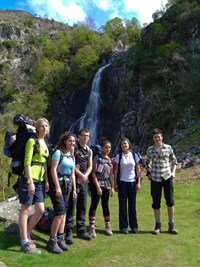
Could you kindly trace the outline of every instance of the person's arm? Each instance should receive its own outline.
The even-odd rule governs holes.
[[[35,140],[31,138],[27,141],[26,145],[25,150],[24,167],[25,165],[25,176],[27,180],[28,188],[28,194],[30,195],[34,195],[35,193],[35,184],[34,186],[31,170],[31,165],[33,154],[35,142]]]
[[[73,199],[76,199],[77,195],[76,191],[76,187],[75,172],[75,168],[73,168],[72,171],[71,175],[72,183],[72,193],[73,191],[72,196],[73,194]]]
[[[117,179],[118,177],[117,178],[118,174],[118,170],[119,166],[115,161],[114,175],[114,188],[117,193],[118,191],[118,183]]]
[[[175,178],[176,168],[177,168],[177,164],[173,164],[172,167],[172,169],[171,174],[173,178]]]
[[[90,150],[90,155],[88,163],[88,167],[85,173],[86,176],[88,177],[92,170],[93,164],[93,159],[92,161],[93,156],[93,153],[91,149]]]
[[[99,184],[98,179],[95,172],[92,170],[91,174],[92,180],[96,188],[97,192],[98,195],[102,195],[102,190]]]
[[[177,163],[177,159],[174,153],[172,147],[171,149],[170,160],[172,165],[171,168],[171,175],[174,179],[175,177],[175,176],[177,165],[178,161]]]
[[[151,157],[147,154],[145,162],[145,167],[147,172],[146,175],[150,181],[151,179]]]
[[[88,177],[92,170],[92,151],[90,148],[90,156],[88,160],[88,167],[85,173],[83,173],[77,168],[75,169],[75,173],[78,177],[77,182],[78,184],[83,185],[88,179]]]
[[[112,197],[114,194],[114,176],[113,172],[114,172],[113,168],[113,164],[111,167],[110,176],[111,189],[110,193]]]
[[[48,192],[49,190],[49,184],[47,171],[46,169],[44,174],[45,180],[45,192]]]
[[[136,165],[136,174],[137,178],[136,191],[138,191],[140,189],[141,185],[141,180],[140,169],[139,162],[137,162]]]
[[[96,188],[97,192],[98,195],[102,195],[102,190],[99,184],[97,174],[96,176],[97,164],[98,160],[96,157],[93,162],[93,166],[91,174],[92,180]]]
[[[52,160],[51,163],[51,173],[54,185],[55,185],[56,192],[56,196],[58,197],[62,196],[62,190],[61,190],[59,182],[57,173],[57,169],[59,162],[59,160]]]

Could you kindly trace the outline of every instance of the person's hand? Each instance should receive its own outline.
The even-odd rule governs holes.
[[[110,193],[111,198],[114,194],[114,188],[111,188]]]
[[[115,185],[114,188],[115,192],[119,192],[118,185]]]
[[[141,187],[141,183],[139,181],[136,185],[136,191],[140,191],[139,190]]]
[[[74,201],[77,197],[77,193],[76,190],[73,190],[72,194],[72,198]]]
[[[30,184],[28,184],[28,195],[34,195],[35,193],[35,186],[33,182]]]
[[[49,182],[47,181],[45,181],[45,192],[48,192],[49,190]]]
[[[100,197],[102,194],[102,190],[100,186],[97,190],[97,193]]]
[[[60,187],[57,187],[56,190],[56,195],[57,197],[61,197],[62,196],[62,192]]]
[[[79,176],[77,180],[77,184],[82,186],[82,185],[86,184],[85,183],[88,179],[89,178],[85,175],[80,176],[82,177]]]
[[[175,176],[175,172],[171,172],[171,176],[174,180]]]

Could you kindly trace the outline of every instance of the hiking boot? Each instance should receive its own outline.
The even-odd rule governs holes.
[[[80,232],[82,233],[77,233],[77,238],[84,239],[82,240],[90,241],[92,238],[93,237],[89,235],[85,232]]]
[[[128,228],[123,228],[122,230],[121,228],[121,233],[124,234],[128,234],[129,233],[127,229]]]
[[[37,255],[41,254],[41,251],[36,248],[35,244],[32,243],[32,242],[29,242],[25,243],[25,244],[21,246],[21,250],[19,251],[24,252],[29,254],[33,254]]]
[[[47,243],[47,249],[49,252],[57,254],[61,254],[63,251],[58,245],[57,243],[57,239],[49,239],[49,241]]]
[[[73,244],[74,242],[73,236],[72,229],[70,229],[66,231],[66,233],[65,240],[66,244]]]
[[[138,228],[132,228],[131,232],[134,234],[138,234]]]
[[[114,235],[113,234],[111,227],[111,224],[110,223],[106,223],[105,230],[105,235],[110,236]]]
[[[28,235],[27,236],[29,244],[30,243],[34,246],[36,247],[35,242],[35,241],[32,236],[32,234]]]
[[[32,241],[34,243],[36,238],[34,234],[31,233],[27,235],[28,240]]]
[[[57,239],[57,243],[60,248],[64,251],[68,251],[70,249],[68,245],[67,247],[64,237],[65,236],[58,236]]]
[[[93,238],[96,238],[97,237],[95,229],[95,227],[90,227],[89,235]]]
[[[169,225],[168,231],[169,233],[174,234],[178,234],[178,230],[176,229],[175,228],[173,222],[171,225],[169,222],[168,227]]]
[[[160,234],[161,230],[161,223],[156,223],[155,226],[154,231],[153,229],[152,234],[156,234],[154,235]]]

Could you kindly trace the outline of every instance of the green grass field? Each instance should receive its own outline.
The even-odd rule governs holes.
[[[151,199],[149,191],[149,182],[145,179],[142,184],[142,187],[137,197],[137,208],[139,228],[139,235],[132,234],[126,235],[120,234],[118,230],[118,203],[116,194],[110,199],[111,219],[114,235],[110,237],[104,235],[104,225],[101,206],[98,207],[96,224],[97,234],[97,238],[90,241],[85,241],[75,238],[75,243],[70,246],[70,251],[64,253],[60,255],[50,254],[45,249],[46,243],[48,239],[48,235],[35,230],[37,247],[42,251],[42,255],[30,255],[18,252],[19,248],[19,236],[8,235],[4,229],[2,223],[0,226],[0,261],[2,261],[9,267],[34,266],[62,267],[109,266],[124,267],[128,266],[147,267],[155,266],[168,267],[195,267],[200,266],[200,184],[199,180],[195,181],[181,182],[175,182],[175,226],[179,231],[179,235],[171,235],[167,233],[167,229],[168,225],[166,207],[163,198],[161,211],[162,233],[157,236],[151,234],[154,224],[153,212],[151,208]],[[90,204],[90,198],[88,198],[88,208]],[[88,215],[86,222],[88,225]]]

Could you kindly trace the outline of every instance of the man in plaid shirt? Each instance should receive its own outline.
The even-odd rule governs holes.
[[[155,219],[156,221],[154,230],[151,232],[154,234],[158,234],[161,232],[160,209],[161,204],[162,188],[164,189],[164,195],[168,209],[169,224],[168,232],[172,234],[178,234],[178,231],[174,227],[174,208],[173,185],[173,181],[175,174],[177,164],[177,160],[174,154],[173,150],[171,146],[163,143],[163,132],[159,129],[153,129],[153,137],[154,145],[149,147],[147,151],[147,158],[146,163],[147,171],[147,175],[151,182],[151,194],[153,202],[152,207],[154,210]]]

